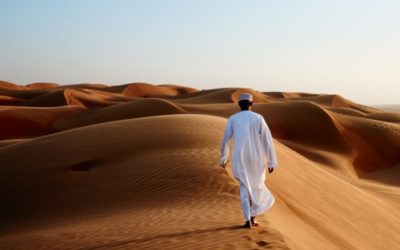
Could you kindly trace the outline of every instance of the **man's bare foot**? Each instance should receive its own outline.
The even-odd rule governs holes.
[[[252,216],[251,219],[251,225],[254,226],[259,226],[259,223],[256,221],[255,216]]]
[[[246,223],[241,227],[251,229],[252,227],[252,223],[250,221],[246,221]]]

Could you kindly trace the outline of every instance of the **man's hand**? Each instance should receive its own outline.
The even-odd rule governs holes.
[[[271,173],[273,172],[274,168],[268,167],[268,172]]]

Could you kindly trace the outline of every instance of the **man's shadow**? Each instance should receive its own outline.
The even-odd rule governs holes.
[[[91,247],[86,247],[78,249],[79,250],[89,250],[106,249],[114,247],[117,247],[129,244],[136,243],[142,243],[148,241],[156,240],[160,239],[169,238],[184,237],[188,235],[195,234],[197,235],[200,234],[218,232],[225,231],[229,231],[243,229],[243,226],[239,225],[234,225],[236,226],[230,226],[220,227],[208,229],[202,229],[177,233],[163,234],[151,237],[147,237],[127,240],[121,241],[117,241],[112,243],[99,245]]]

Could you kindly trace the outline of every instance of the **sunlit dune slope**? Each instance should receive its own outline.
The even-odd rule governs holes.
[[[83,112],[71,117],[59,120],[54,126],[54,130],[64,130],[77,127],[111,121],[125,119],[150,116],[172,114],[176,114],[185,113],[185,111],[172,103],[162,99],[152,98],[139,98],[131,101],[96,110]]]
[[[56,83],[44,82],[35,82],[37,83],[33,83],[26,85],[27,88],[32,89],[49,89],[56,88],[60,87],[60,85]]]
[[[354,184],[346,181],[346,179],[318,166],[284,146],[278,146],[278,155],[280,162],[280,168],[267,181],[272,191],[276,195],[278,200],[275,206],[267,216],[278,231],[282,232],[292,249],[396,249],[400,247],[400,238],[398,237],[400,218],[399,206],[393,206],[380,196],[370,193]],[[400,189],[396,188],[392,190],[399,197]]]
[[[122,85],[109,87],[105,89],[107,91],[119,93],[125,96],[134,97],[163,97],[174,96],[189,93],[196,92],[197,90],[193,88],[175,85],[156,85],[145,83],[132,83],[130,84]]]

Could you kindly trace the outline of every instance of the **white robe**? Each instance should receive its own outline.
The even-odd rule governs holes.
[[[233,135],[234,144],[232,158],[232,172],[236,179],[248,189],[252,206],[254,210],[254,216],[263,213],[272,206],[275,200],[271,193],[265,185],[265,181],[266,165],[274,169],[278,164],[272,138],[271,133],[263,117],[255,112],[245,110],[237,113],[231,116],[228,120],[221,146],[221,156],[220,163],[225,165],[229,157],[229,142]]]

